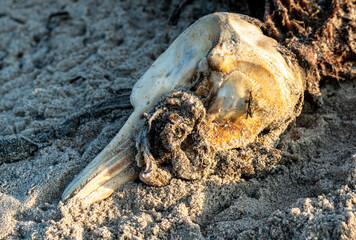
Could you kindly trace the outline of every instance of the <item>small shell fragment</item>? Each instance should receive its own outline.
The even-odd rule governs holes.
[[[304,90],[301,70],[293,60],[292,54],[273,39],[264,35],[260,29],[261,22],[250,17],[231,13],[215,13],[202,18],[185,30],[153,64],[135,85],[131,95],[131,102],[135,110],[117,135],[110,143],[74,180],[63,193],[63,200],[73,194],[78,198],[90,203],[106,198],[125,182],[137,178],[139,172],[140,179],[149,185],[162,186],[168,184],[172,177],[187,179],[199,179],[203,170],[211,165],[211,160],[217,151],[235,148],[243,148],[253,143],[261,132],[268,132],[275,141],[292,120],[300,113]]]

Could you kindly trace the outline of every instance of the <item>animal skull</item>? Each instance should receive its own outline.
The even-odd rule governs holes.
[[[132,91],[131,100],[134,111],[120,131],[109,144],[73,181],[65,190],[62,197],[66,199],[72,194],[86,202],[91,203],[107,198],[120,186],[126,182],[137,178],[141,168],[140,180],[152,185],[161,186],[169,183],[171,176],[169,171],[159,167],[162,162],[170,159],[157,159],[151,154],[149,134],[154,120],[156,128],[161,127],[168,130],[160,135],[165,146],[165,152],[169,152],[168,156],[172,158],[173,172],[176,176],[187,179],[199,179],[201,168],[197,167],[204,163],[196,158],[212,157],[216,151],[247,146],[255,141],[256,137],[266,128],[279,130],[273,132],[277,137],[300,112],[304,89],[301,72],[298,65],[293,62],[291,54],[273,39],[264,35],[260,29],[259,21],[242,15],[230,13],[215,13],[202,18],[185,30],[153,64],[135,85]],[[186,155],[181,146],[188,134],[196,133],[200,148],[209,145],[204,153],[198,156]],[[177,134],[183,126],[190,131]],[[158,122],[170,121],[169,127]],[[178,110],[182,109],[186,117],[182,117]],[[193,171],[187,168],[194,167]]]

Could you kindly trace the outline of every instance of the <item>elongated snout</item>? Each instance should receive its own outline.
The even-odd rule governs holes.
[[[93,203],[104,199],[108,197],[122,185],[127,182],[137,179],[139,171],[136,165],[135,157],[136,153],[135,142],[131,133],[135,132],[136,124],[138,120],[136,115],[132,114],[124,126],[116,136],[101,152],[66,188],[62,195],[62,199],[63,201],[72,196],[79,199],[85,203]]]

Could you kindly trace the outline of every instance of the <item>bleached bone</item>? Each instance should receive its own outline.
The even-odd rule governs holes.
[[[299,106],[303,95],[303,83],[299,67],[293,63],[292,58],[286,49],[279,45],[275,40],[264,35],[260,29],[258,21],[245,16],[231,13],[214,13],[200,19],[183,32],[153,64],[135,85],[131,95],[131,103],[134,107],[134,111],[120,131],[108,145],[69,185],[65,190],[62,196],[64,200],[72,195],[86,202],[90,203],[105,199],[124,183],[137,178],[139,171],[136,165],[135,156],[137,152],[135,145],[135,137],[139,132],[144,120],[144,113],[150,112],[160,98],[179,89],[194,90],[196,95],[200,96],[203,100],[211,126],[209,131],[210,137],[220,149],[243,147],[253,142],[261,131],[268,127],[285,129],[285,123],[289,122],[299,114],[300,110]],[[253,97],[253,113],[248,107],[248,100]]]

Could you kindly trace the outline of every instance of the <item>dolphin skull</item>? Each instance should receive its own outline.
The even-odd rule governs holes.
[[[168,184],[172,175],[186,179],[197,179],[217,151],[246,146],[254,142],[257,136],[265,129],[276,129],[271,134],[279,135],[300,112],[304,91],[302,75],[299,67],[293,60],[291,53],[273,39],[264,35],[260,29],[261,22],[250,17],[231,13],[214,13],[200,19],[183,32],[153,64],[134,86],[131,96],[131,103],[135,110],[116,136],[88,166],[69,184],[62,196],[64,200],[73,195],[85,202],[91,203],[107,198],[123,184],[138,177],[147,184],[158,186]],[[171,164],[171,168],[165,166]]]

